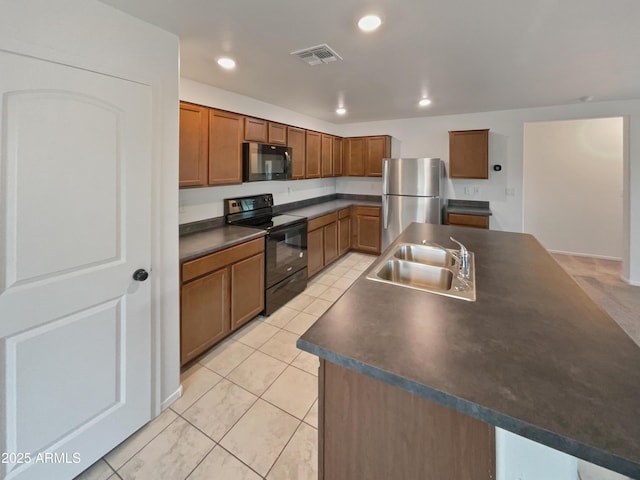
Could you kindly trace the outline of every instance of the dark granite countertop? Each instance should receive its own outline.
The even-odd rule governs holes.
[[[286,213],[287,215],[291,215],[305,217],[310,220],[343,208],[347,208],[351,206],[372,206],[379,207],[381,206],[381,202],[345,199],[337,199],[335,200],[329,201],[318,204],[296,209],[283,211],[282,213]]]
[[[181,230],[187,232],[191,231],[195,233],[185,233],[180,235],[179,244],[179,260],[182,262],[215,252],[266,235],[267,231],[237,226],[225,225],[223,217],[190,223],[181,226]],[[303,217],[312,219],[342,208],[346,208],[354,205],[371,206],[381,206],[381,202],[349,198],[345,199],[334,199],[324,202],[322,197],[319,203],[299,208],[288,209],[286,205],[277,206],[277,213]]]
[[[181,236],[179,240],[179,260],[182,262],[215,252],[242,243],[265,236],[267,232],[259,229],[228,225],[220,227]]]
[[[488,216],[492,215],[488,201],[471,201],[450,199],[445,206],[445,213],[464,214],[471,215]]]
[[[475,254],[477,302],[468,302],[410,289],[367,280],[368,270],[298,341],[298,347],[332,362],[373,377],[540,443],[635,478],[640,478],[640,349],[610,317],[600,309],[531,235],[450,226],[413,223],[396,241],[420,242],[424,238],[453,248],[448,236],[453,235]]]

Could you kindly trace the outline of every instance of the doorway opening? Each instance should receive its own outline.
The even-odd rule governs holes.
[[[624,117],[619,117],[601,118],[525,123],[524,128],[524,192],[523,205],[524,231],[533,234],[551,252],[616,260],[621,260],[624,256],[623,180],[624,174]]]

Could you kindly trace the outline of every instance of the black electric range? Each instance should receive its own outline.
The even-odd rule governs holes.
[[[268,193],[259,195],[228,199],[224,199],[224,209],[226,221],[230,224],[254,228],[259,228],[267,231],[265,250],[265,314],[269,315],[300,293],[305,290],[307,283],[307,218],[289,215],[281,215],[273,213],[273,195]]]

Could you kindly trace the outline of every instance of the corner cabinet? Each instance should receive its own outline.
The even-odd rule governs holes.
[[[365,139],[362,137],[353,137],[344,139],[343,147],[344,151],[344,160],[345,172],[347,176],[365,176]]]
[[[478,179],[488,179],[488,133],[488,129],[481,130],[449,131],[449,178],[455,178]]]
[[[181,299],[180,324],[181,366],[191,360],[263,311],[264,307],[264,238],[260,238],[183,263],[181,269]]]
[[[391,137],[385,135],[381,136],[361,137],[353,137],[344,139],[344,159],[346,175],[351,176],[357,176],[378,177],[382,176],[382,159],[387,158],[391,156]]]
[[[334,137],[333,142],[333,176],[343,176],[343,139],[340,137]]]

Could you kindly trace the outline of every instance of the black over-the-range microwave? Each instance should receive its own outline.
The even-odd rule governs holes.
[[[245,142],[243,145],[243,181],[246,182],[276,180],[285,180],[291,178],[292,172],[292,150],[290,147],[257,143],[253,142]]]

